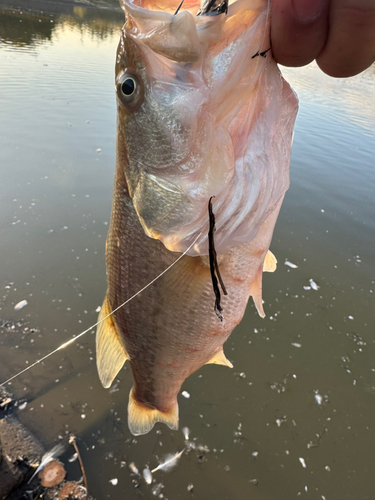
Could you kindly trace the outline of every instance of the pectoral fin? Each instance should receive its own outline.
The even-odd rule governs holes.
[[[265,315],[263,308],[262,301],[262,280],[263,266],[261,266],[258,270],[254,280],[251,286],[250,294],[253,298],[254,303],[257,309],[259,315],[264,319]]]
[[[269,250],[268,251],[265,257],[263,265],[263,272],[273,272],[276,270],[277,264],[277,260],[274,254]]]
[[[223,351],[223,348],[220,348],[212,357],[206,364],[218,364],[226,366],[230,368],[233,368],[233,364],[227,359]]]
[[[110,316],[98,325],[96,335],[96,356],[98,373],[102,384],[105,388],[109,388],[113,381],[125,362],[129,358],[121,341],[113,316]],[[107,297],[106,297],[99,315],[99,321],[101,320],[111,313],[111,309]]]
[[[156,409],[148,407],[137,400],[134,395],[134,388],[132,388],[129,395],[128,414],[128,424],[130,432],[135,436],[147,434],[154,426],[158,422],[164,423],[173,430],[178,430],[179,411],[177,401],[171,410],[167,412],[162,412]]]

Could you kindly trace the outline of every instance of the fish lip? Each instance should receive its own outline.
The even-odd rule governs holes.
[[[147,19],[153,18],[153,20],[165,21],[169,22],[173,16],[173,14],[163,11],[156,11],[135,5],[134,4],[135,0],[121,0],[123,10],[127,13],[134,17],[143,18],[149,18]]]
[[[165,21],[169,22],[174,15],[173,13],[165,12],[166,11],[151,10],[134,4],[138,0],[120,0],[122,9],[131,16],[145,19],[146,18],[161,21]],[[233,14],[237,9],[241,8],[241,4],[244,4],[243,7],[246,8],[248,0],[236,0],[229,5],[226,16],[227,18]],[[216,16],[195,16],[198,24],[204,24],[212,22],[216,22]],[[266,0],[259,0],[260,3]]]

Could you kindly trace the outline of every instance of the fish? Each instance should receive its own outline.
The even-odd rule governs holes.
[[[117,101],[117,153],[111,218],[106,244],[107,291],[100,313],[96,336],[96,356],[99,379],[108,389],[127,360],[135,382],[129,394],[128,425],[133,436],[147,434],[158,421],[176,431],[179,422],[178,397],[183,381],[206,364],[233,365],[224,355],[223,344],[243,317],[250,295],[260,316],[265,317],[262,301],[262,274],[276,270],[277,260],[269,249],[274,228],[285,193],[289,186],[289,166],[294,123],[299,100],[282,75],[273,57],[270,42],[270,6],[267,0],[235,0],[227,2],[188,0],[120,0],[126,20],[122,29],[116,57],[115,86]],[[222,321],[218,318],[210,264],[209,236],[213,236],[217,267],[228,294],[221,296]],[[215,227],[210,229],[209,202],[215,218]],[[148,288],[143,287],[160,275]],[[132,295],[132,301],[121,306]]]

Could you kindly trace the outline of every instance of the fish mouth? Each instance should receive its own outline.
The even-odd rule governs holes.
[[[158,2],[154,0],[120,0],[122,6],[129,14],[139,18],[150,18],[151,15],[154,20],[170,21],[171,16],[178,14],[181,10],[188,11],[195,16],[199,16],[201,20],[222,14],[230,14],[233,7],[238,4],[243,4],[244,9],[248,0],[205,0],[201,2],[200,0],[183,0],[179,2],[178,0],[162,0]],[[265,0],[259,0],[259,3],[265,3]]]
[[[120,0],[123,9],[131,15],[138,18],[146,18],[161,21],[169,22],[179,6],[179,2],[175,0],[164,0],[160,2],[156,2],[152,0]],[[200,4],[199,0],[184,0],[184,10],[189,10],[194,15],[199,10]]]

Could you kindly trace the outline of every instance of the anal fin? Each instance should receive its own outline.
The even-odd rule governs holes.
[[[263,272],[273,272],[276,270],[277,266],[277,260],[274,254],[269,250],[268,251],[265,257],[263,265]]]
[[[223,351],[223,347],[220,347],[210,359],[206,364],[217,364],[229,367],[229,368],[233,368],[233,364],[227,359]]]
[[[147,406],[136,400],[134,393],[134,388],[132,388],[129,395],[128,414],[128,424],[130,432],[135,436],[147,434],[154,426],[158,422],[164,423],[173,430],[178,430],[179,413],[177,401],[171,410],[167,412],[162,412],[156,409]]]
[[[257,309],[259,316],[263,318],[265,317],[265,314],[263,309],[262,298],[262,280],[263,266],[261,266],[258,270],[256,274],[255,278],[251,286],[250,294],[253,298],[254,303]]]
[[[99,377],[102,384],[105,388],[109,388],[118,373],[126,361],[129,357],[121,341],[120,336],[113,318],[114,317],[110,316],[98,325],[96,335],[96,358]],[[105,297],[98,319],[100,321],[111,313],[111,309],[107,297]]]

